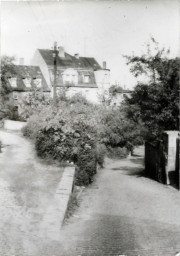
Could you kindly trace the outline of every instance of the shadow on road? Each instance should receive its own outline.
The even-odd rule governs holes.
[[[130,159],[131,162],[137,164],[143,164],[144,160],[144,158],[142,157],[135,159]]]
[[[112,168],[113,171],[119,171],[124,172],[121,174],[126,175],[140,177],[145,177],[145,175],[144,168],[142,167],[132,167],[122,166],[120,167]]]

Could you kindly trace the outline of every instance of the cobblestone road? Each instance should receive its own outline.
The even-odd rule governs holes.
[[[159,256],[167,256],[176,255],[180,250],[180,193],[172,187],[167,187],[147,178],[143,177],[143,158],[139,156],[143,153],[141,148],[135,152],[138,156],[116,161],[107,161],[105,169],[99,172],[94,183],[83,192],[79,209],[74,214],[64,227],[64,246],[66,249],[61,255],[102,256],[107,255],[148,256],[152,255]]]

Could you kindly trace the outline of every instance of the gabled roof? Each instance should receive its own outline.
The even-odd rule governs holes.
[[[57,66],[59,66],[63,68],[70,68],[70,67],[74,68],[78,68],[96,70],[101,69],[101,67],[95,59],[90,57],[81,57],[77,58],[65,52],[65,58],[60,58],[58,55],[57,62]],[[53,50],[39,49],[38,50],[42,57],[48,66],[53,66],[54,61],[53,54]]]
[[[16,65],[15,65],[14,67],[15,71],[15,76],[13,73],[12,78],[17,78],[17,87],[12,87],[9,82],[9,87],[14,91],[28,91],[32,90],[33,87],[36,87],[35,80],[40,78],[41,80],[41,85],[40,89],[41,89],[44,91],[50,91],[50,90],[39,67],[37,66]],[[31,87],[27,87],[23,81],[23,79],[27,79],[25,78],[30,78],[31,80]]]

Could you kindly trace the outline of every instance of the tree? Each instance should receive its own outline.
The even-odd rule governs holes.
[[[9,85],[8,79],[14,74],[15,74],[15,67],[13,61],[14,63],[15,59],[16,58],[7,56],[2,56],[1,61],[1,66],[0,75],[1,79],[0,88],[0,119],[1,119],[7,116],[11,115],[12,108],[7,102],[8,97],[7,96],[11,89]]]
[[[0,90],[1,88],[1,96],[4,97],[9,91],[10,93],[10,88],[9,84],[8,79],[13,76],[14,73],[15,75],[15,67],[14,63],[15,59],[13,56],[2,56],[1,61],[1,70],[0,74],[1,78],[1,85]]]
[[[125,106],[127,117],[134,121],[138,123],[141,122],[144,128],[146,129],[145,138],[149,140],[155,139],[161,136],[164,130],[179,130],[179,122],[178,118],[179,114],[179,89],[180,67],[180,58],[176,58],[172,59],[168,58],[169,51],[164,50],[166,49],[159,50],[157,42],[153,39],[152,40],[153,44],[155,45],[154,52],[151,51],[148,44],[148,50],[146,55],[139,56],[128,56],[127,59],[128,60],[127,64],[131,66],[131,72],[137,77],[143,74],[147,77],[146,82],[139,82],[132,93],[131,98],[127,98],[125,101]]]

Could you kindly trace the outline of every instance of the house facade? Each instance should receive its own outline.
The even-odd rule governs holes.
[[[35,66],[15,65],[14,68],[15,71],[11,78],[9,76],[8,83],[9,91],[8,98],[9,102],[10,102],[14,109],[14,114],[15,116],[21,114],[22,111],[24,107],[25,101],[28,102],[33,94],[34,93],[36,93],[36,96],[40,98],[39,99],[43,97],[47,99],[48,98],[50,97],[50,90],[42,73],[39,67],[37,66]]]
[[[61,93],[61,91],[64,87],[66,90],[66,96],[70,97],[77,93],[80,93],[86,97],[90,101],[94,103],[98,103],[100,98],[99,95],[101,94],[110,87],[110,70],[105,68],[105,63],[102,68],[94,58],[86,57],[80,57],[78,53],[73,56],[65,52],[63,47],[59,47],[56,65],[57,65],[56,78],[56,88],[57,92]],[[53,50],[37,49],[30,64],[39,66],[45,79],[48,86],[52,95],[52,90],[54,78],[54,63]]]

